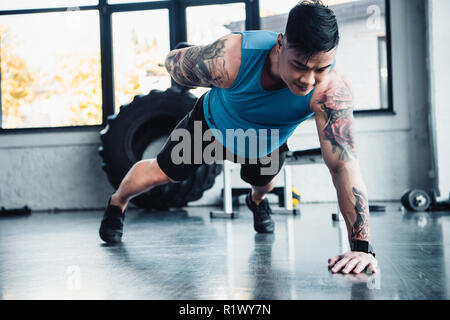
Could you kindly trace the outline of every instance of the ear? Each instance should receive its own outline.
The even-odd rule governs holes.
[[[281,32],[280,34],[278,34],[277,40],[276,45],[277,43],[277,49],[281,49],[283,45],[284,41],[283,42],[284,38],[284,36]]]
[[[276,52],[279,54],[281,54],[282,49],[285,41],[284,42],[284,38],[283,34],[279,33],[277,38],[276,45]]]

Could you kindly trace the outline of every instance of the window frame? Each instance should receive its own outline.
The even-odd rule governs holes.
[[[381,56],[379,54],[378,63],[379,76],[380,90],[380,100],[383,105],[383,101],[388,101],[388,108],[382,108],[384,109],[388,109],[389,107],[389,96],[388,91],[386,85],[386,92],[384,92],[383,87],[383,78],[381,70],[383,63]],[[378,44],[378,52],[381,53],[385,48],[386,50],[386,36],[380,36],[377,38]],[[386,62],[386,70],[387,68],[387,60]]]
[[[188,7],[237,3],[244,3],[246,10],[246,30],[260,30],[260,19],[259,0],[166,0],[147,2],[115,4],[110,4],[105,0],[99,0],[99,4],[75,7],[81,11],[90,10],[97,10],[99,15],[101,63],[102,107],[102,124],[96,125],[67,126],[57,127],[18,128],[10,129],[1,128],[2,119],[1,108],[1,84],[0,88],[0,134],[31,132],[80,132],[98,131],[105,127],[109,117],[114,115],[115,110],[114,99],[114,78],[112,32],[112,14],[118,12],[129,12],[147,10],[168,9],[169,17],[170,49],[174,48],[176,44],[187,40],[187,30],[186,11]],[[388,74],[388,109],[366,110],[356,110],[355,115],[363,114],[378,115],[395,114],[393,106],[392,83],[391,33],[391,21],[390,0],[386,0],[386,13],[385,17],[386,29],[386,39]],[[60,12],[64,12],[73,7],[60,7],[56,8],[21,9],[0,11],[0,16],[9,15]]]
[[[356,116],[361,115],[382,116],[386,115],[390,115],[395,116],[396,114],[393,104],[393,77],[392,58],[391,25],[391,0],[385,0],[385,13],[386,35],[385,34],[386,42],[386,49],[387,57],[386,55],[387,63],[388,74],[387,87],[387,94],[388,108],[381,109],[355,110],[354,113]],[[380,89],[380,95],[381,93],[381,87]]]

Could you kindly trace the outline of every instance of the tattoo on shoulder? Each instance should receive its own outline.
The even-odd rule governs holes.
[[[189,86],[221,86],[227,79],[228,81],[230,77],[226,69],[226,63],[224,57],[224,51],[226,39],[220,39],[210,45],[193,47],[183,52],[178,52],[169,56],[166,62],[166,67],[176,82]]]
[[[353,134],[353,98],[349,89],[345,84],[339,87],[324,93],[319,99],[319,103],[326,116],[326,124],[323,130],[325,137],[333,146],[332,152],[334,153],[339,152],[339,159],[343,161],[349,161],[353,158],[356,158],[355,142]]]
[[[357,240],[363,240],[367,241],[369,238],[369,229],[368,222],[369,214],[368,199],[366,195],[361,191],[353,187],[353,194],[356,200],[355,208],[356,216],[356,220],[353,226],[352,231],[352,239]]]

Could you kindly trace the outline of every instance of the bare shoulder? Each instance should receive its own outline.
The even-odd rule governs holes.
[[[195,61],[195,74],[198,75],[202,82],[206,82],[213,86],[223,88],[229,88],[235,81],[239,72],[241,60],[242,36],[239,34],[229,34],[219,39],[208,45],[195,47],[187,51],[185,57],[187,61]]]
[[[317,87],[311,99],[311,109],[315,112],[322,109],[325,105],[328,109],[336,110],[353,109],[354,105],[354,96],[350,85],[345,77],[337,69],[333,69],[333,71],[329,74],[328,79]]]
[[[222,86],[223,88],[227,88],[231,86],[237,78],[240,68],[241,64],[242,52],[242,34],[231,34],[222,38],[224,41],[224,66],[228,75],[228,81],[224,82]]]
[[[165,66],[169,73],[176,82],[187,87],[213,87],[228,88],[233,84],[239,72],[241,60],[242,35],[238,34],[231,34],[220,38],[209,45],[195,46],[171,51],[166,59]]]

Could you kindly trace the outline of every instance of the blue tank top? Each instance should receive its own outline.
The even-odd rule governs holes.
[[[214,87],[205,95],[203,109],[206,121],[218,141],[235,154],[243,158],[252,159],[266,156],[285,143],[294,132],[297,126],[308,118],[312,117],[314,113],[310,111],[310,103],[314,90],[306,96],[295,96],[287,87],[279,90],[268,91],[262,88],[261,81],[262,70],[269,53],[276,43],[277,33],[266,31],[247,31],[242,33],[242,52],[241,65],[237,78],[231,87],[227,89]]]

